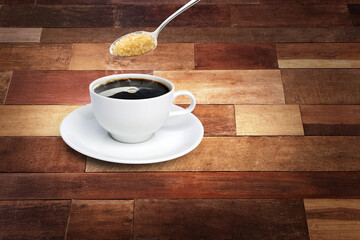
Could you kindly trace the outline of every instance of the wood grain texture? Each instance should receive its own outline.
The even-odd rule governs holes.
[[[283,83],[285,98],[285,102],[288,104],[360,104],[360,69],[318,69],[314,70],[310,69],[281,69],[281,75]]]
[[[195,45],[195,63],[196,69],[202,70],[223,69],[272,69],[278,67],[275,47],[274,44],[266,43],[200,43]]]
[[[55,137],[0,137],[0,153],[1,157],[0,166],[0,172],[84,172],[86,156],[79,153],[67,146],[61,138]]]
[[[76,239],[132,239],[133,211],[134,200],[72,200],[71,208],[66,238],[67,240]]]
[[[141,5],[137,4],[135,5],[122,5],[117,7],[117,14],[116,12],[117,20],[116,25],[122,27],[157,27],[169,16],[180,8],[182,5]],[[183,26],[192,27],[231,27],[230,6],[226,5],[196,5],[184,12],[168,24],[170,26],[174,26],[179,27]]]
[[[0,108],[0,116],[2,116],[0,123],[0,136],[60,136],[60,132],[59,128],[62,121],[69,113],[76,109],[80,107],[79,105],[31,105],[27,106],[21,105],[2,105]]]
[[[233,105],[203,105],[197,104],[196,107],[192,113],[199,119],[204,127],[204,136],[231,136],[236,135],[235,120],[235,111]],[[185,108],[189,105],[179,105]]]
[[[114,74],[129,73],[129,71],[17,71],[14,72],[6,100],[6,104],[86,104],[90,103],[89,84],[96,79],[105,76]],[[131,73],[135,73],[152,74],[152,71],[131,71]]]
[[[280,3],[282,4],[287,3],[294,4],[292,3],[309,4],[330,3],[337,4],[356,3],[360,2],[359,0],[260,0],[260,3],[264,4],[269,3]]]
[[[301,105],[301,111],[302,119],[304,126],[305,135],[354,135],[360,135],[360,105]]]
[[[3,104],[5,101],[8,91],[8,90],[10,83],[12,75],[12,72],[8,71],[6,72],[0,72],[0,104]]]
[[[351,19],[354,26],[360,26],[360,4],[349,4],[348,6]]]
[[[321,28],[226,28],[204,27],[199,28],[179,27],[167,27],[162,30],[157,42],[164,43],[174,42],[185,43],[217,43],[256,42],[347,42],[360,42],[360,30],[356,27],[343,27]],[[41,35],[41,43],[61,43],[110,42],[122,35],[139,30],[154,31],[154,27],[140,27],[136,28],[44,28]]]
[[[21,43],[22,42],[35,43],[39,43],[42,30],[42,28],[0,28],[0,42],[17,43],[17,42]]]
[[[219,172],[215,173],[205,172],[192,172],[190,173],[80,173],[6,173],[0,174],[0,199],[4,200],[9,199],[106,199],[179,198],[330,198],[360,198],[360,191],[358,185],[360,178],[360,172],[318,172],[314,173],[306,172],[295,173],[289,172]]]
[[[356,43],[310,43],[294,44],[280,43],[276,44],[276,48],[278,56],[279,67],[282,68],[360,68],[360,44]]]
[[[344,240],[355,240],[359,238],[360,234],[360,199],[305,199],[304,202],[306,213],[310,238],[313,240],[318,240],[322,239],[333,240],[343,239]]]
[[[69,44],[35,44],[37,45],[29,44],[0,44],[0,63],[1,61],[0,69],[1,71],[5,70],[67,70],[70,63],[71,54],[71,50],[72,46]]]
[[[197,148],[187,155],[171,161],[161,163],[145,165],[127,165],[108,163],[88,158],[86,166],[86,172],[115,172],[170,171],[280,171],[359,171],[360,145],[360,137],[231,137],[219,138],[209,137],[205,137]]]
[[[236,105],[235,108],[236,119],[237,135],[304,135],[303,127],[301,119],[300,110],[298,105]]]
[[[270,5],[263,4],[259,5],[232,5],[231,8],[232,26],[237,27],[319,27],[342,26],[350,26],[352,25],[346,5],[328,4],[313,4],[309,5],[301,4],[268,4]]]
[[[20,4],[24,5],[27,4],[31,5],[35,4],[36,0],[4,0],[0,1],[0,3],[7,4]]]
[[[300,200],[275,200],[271,199],[267,200],[259,199],[252,200],[246,199],[205,199],[153,200],[143,199],[145,200],[136,200],[135,204],[134,229],[134,239],[225,239],[308,239],[306,220],[303,204]]]
[[[0,201],[0,238],[3,239],[59,239],[64,239],[70,207],[70,201],[66,200],[60,201],[61,200],[49,201],[39,201],[41,200],[34,201],[28,200],[30,201]]]
[[[71,5],[75,4],[80,5],[87,5],[98,4],[103,5],[108,4],[112,5],[123,4],[136,4],[145,5],[143,4],[159,5],[168,4],[166,5],[174,4],[176,5],[181,4],[185,4],[189,1],[185,0],[37,0],[37,4],[47,5],[54,5],[58,4],[65,5]],[[204,5],[213,4],[258,4],[260,0],[201,0],[197,5],[206,4]],[[351,1],[357,1],[353,0]],[[6,0],[9,1],[11,0]]]
[[[109,27],[114,26],[114,22],[115,6],[76,6],[78,5],[66,6],[57,5],[53,6],[39,5],[34,6],[28,5],[27,6],[21,5],[4,5],[0,10],[0,26],[5,27]]]
[[[119,58],[112,56],[109,52],[110,43],[100,43],[96,44],[78,43],[73,46],[72,56],[70,66],[70,70],[177,70],[185,69],[190,70],[194,69],[194,44],[188,43],[175,43],[159,44],[155,50],[147,54],[141,56],[130,58]]]
[[[195,95],[197,102],[201,104],[284,104],[284,97],[280,73],[278,70],[197,70],[195,71],[155,71],[154,75],[168,79],[174,83],[177,90],[185,89],[191,92]],[[179,103],[184,103],[189,100],[181,97],[180,97],[174,102]]]

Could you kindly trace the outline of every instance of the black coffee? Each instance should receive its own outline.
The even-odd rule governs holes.
[[[163,84],[159,82],[146,79],[133,79],[124,79],[114,80],[98,86],[94,89],[94,92],[100,95],[111,98],[122,99],[144,99],[156,97],[160,96],[169,92],[169,88]]]

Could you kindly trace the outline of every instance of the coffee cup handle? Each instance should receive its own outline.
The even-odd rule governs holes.
[[[173,100],[175,100],[176,97],[183,95],[188,96],[190,98],[191,102],[189,107],[183,110],[171,111],[170,112],[170,117],[174,116],[178,116],[187,114],[192,112],[194,109],[196,105],[196,102],[195,97],[191,92],[183,90],[179,90],[181,91],[176,91],[174,94]]]

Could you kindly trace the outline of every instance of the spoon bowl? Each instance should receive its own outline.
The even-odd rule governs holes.
[[[130,57],[142,55],[152,51],[157,47],[157,39],[162,29],[171,21],[183,12],[194,5],[200,1],[201,0],[192,0],[179,9],[165,20],[156,30],[152,32],[142,31],[138,31],[127,34],[115,40],[111,45],[109,50],[110,52],[113,56],[125,58],[126,57]],[[122,56],[115,53],[113,49],[117,42],[118,42],[125,37],[126,37],[131,34],[145,34],[151,36],[155,45],[153,48],[148,51],[143,52],[143,53],[130,56]]]

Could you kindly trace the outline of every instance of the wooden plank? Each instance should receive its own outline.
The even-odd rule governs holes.
[[[70,207],[70,201],[66,200],[44,201],[38,200],[36,201],[31,200],[27,201],[0,201],[0,239],[64,239]]]
[[[42,28],[0,28],[0,42],[5,42],[11,43],[9,42],[15,43],[20,42],[39,43],[42,30]]]
[[[221,69],[270,69],[278,67],[275,47],[274,44],[266,43],[200,43],[195,45],[195,57],[196,69],[204,70]]]
[[[284,88],[285,100],[287,104],[360,104],[360,69],[318,69],[314,70],[308,69],[282,69],[281,74]]]
[[[204,127],[204,136],[231,136],[236,135],[235,120],[235,111],[233,105],[200,105],[198,104],[192,113],[201,121]],[[180,105],[185,108],[189,105]]]
[[[0,72],[0,104],[3,104],[5,101],[8,91],[8,90],[12,75],[12,72],[8,71],[6,72]]]
[[[54,5],[58,4],[65,5],[71,5],[75,4],[80,5],[89,5],[98,4],[103,5],[108,4],[113,5],[122,4],[145,5],[143,4],[159,5],[168,4],[166,5],[174,4],[176,5],[181,4],[185,4],[189,1],[185,0],[37,0],[37,4],[46,5]],[[206,4],[204,5],[213,4],[258,4],[260,0],[201,0],[197,5]]]
[[[88,88],[90,83],[96,79],[108,75],[125,73],[129,73],[129,71],[17,71],[14,72],[6,100],[6,104],[86,104],[90,103],[89,89]],[[131,71],[131,73],[137,73],[152,74],[152,71]]]
[[[301,200],[292,200],[238,199],[183,199],[175,200],[141,199],[135,201],[134,232],[134,239],[225,239],[308,239],[308,237],[305,214]]]
[[[79,173],[6,173],[0,174],[0,199],[4,200],[9,199],[109,199],[172,198],[327,198],[360,198],[360,191],[358,185],[360,178],[360,172],[317,172],[313,173],[307,172],[221,172],[214,173],[208,172],[191,172],[189,173]]]
[[[360,0],[260,0],[260,3],[264,4],[269,3],[280,3],[284,4],[285,3],[289,3],[294,4],[292,3],[310,4],[328,3],[337,4],[355,3],[359,3],[360,1]]]
[[[37,45],[29,44],[0,44],[0,71],[13,70],[67,70],[70,63],[72,44],[35,44]]]
[[[70,66],[70,70],[172,70],[185,69],[190,70],[194,69],[194,44],[188,43],[175,43],[159,44],[155,50],[147,54],[134,58],[120,58],[112,56],[109,52],[110,43],[100,43],[96,44],[86,43],[78,43],[73,46],[72,56]]]
[[[117,7],[117,12],[116,14],[117,18],[116,26],[125,27],[157,27],[169,16],[181,7],[181,5],[141,5],[137,4],[135,5],[122,5]],[[167,25],[179,27],[183,26],[192,27],[231,27],[230,9],[230,5],[196,5],[183,13]]]
[[[2,0],[2,3],[7,4],[20,4],[24,5],[26,4],[31,5],[35,4],[36,0]]]
[[[114,22],[115,6],[103,6],[99,5],[95,6],[79,6],[75,5],[67,6],[56,5],[54,6],[38,5],[34,6],[28,5],[3,5],[0,11],[0,26],[5,27],[109,27],[114,26]]]
[[[360,199],[304,199],[309,232],[310,238],[313,240],[319,239],[336,240],[340,239],[347,240],[355,240],[359,238],[360,234]]]
[[[354,135],[360,135],[360,105],[301,105],[301,111],[302,119],[304,126],[305,135]]]
[[[231,10],[232,26],[235,27],[320,27],[343,26],[350,26],[352,25],[346,5],[332,4],[312,4],[308,5],[302,4],[268,4],[270,5],[263,4],[259,5],[232,5]]]
[[[133,211],[134,200],[74,200],[72,201],[66,239],[108,239],[132,239]]]
[[[103,162],[88,158],[86,166],[86,172],[136,172],[149,171],[153,172],[174,171],[359,171],[360,167],[360,137],[243,137],[223,138],[205,137],[197,148],[187,155],[171,161],[161,163],[145,165],[126,165]]]
[[[236,122],[237,130],[237,135],[304,135],[303,127],[301,119],[300,110],[298,105],[235,105]]]
[[[201,104],[283,104],[284,100],[283,89],[279,70],[203,70],[198,70],[194,71],[155,71],[154,75],[168,79],[174,83],[177,90],[185,89],[191,92],[195,95],[197,102]],[[180,97],[174,102],[179,103],[186,103],[188,99]]]
[[[281,68],[356,68],[360,67],[360,43],[312,43],[292,44],[280,43],[276,44],[276,48],[278,56],[279,66]]]
[[[215,43],[213,42],[224,43],[251,42],[342,42],[360,42],[360,30],[356,27],[343,27],[321,28],[226,28],[198,27],[194,28],[184,27],[167,27],[162,30],[157,42],[164,43],[172,42],[187,43]],[[147,27],[140,27],[136,28],[44,28],[41,35],[41,43],[61,43],[110,42],[125,34],[140,30],[151,31],[155,28]]]
[[[351,19],[354,26],[360,26],[360,4],[350,4],[348,6]],[[360,3],[360,1],[358,2],[359,3]]]
[[[55,137],[0,137],[0,149],[1,155],[0,168],[0,172],[84,172],[85,166],[85,161],[86,157],[67,146],[61,138]]]
[[[62,121],[69,113],[76,109],[80,107],[79,105],[31,105],[27,106],[21,105],[2,105],[0,108],[0,116],[2,116],[0,123],[0,136],[60,136],[60,132],[59,128]]]

